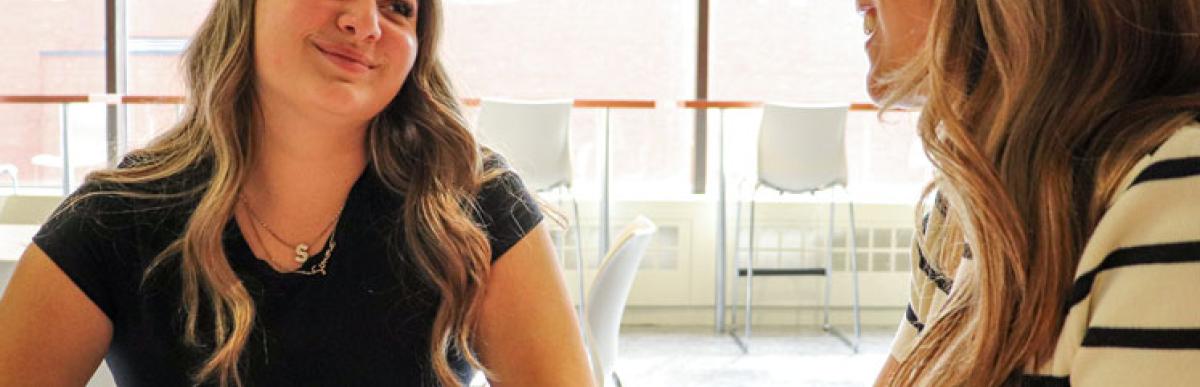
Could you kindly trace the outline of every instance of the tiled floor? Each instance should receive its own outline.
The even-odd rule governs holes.
[[[841,341],[815,328],[756,329],[750,344],[750,354],[743,354],[730,336],[714,334],[711,327],[679,328],[647,327],[624,327],[621,333],[617,371],[625,387],[693,386],[697,387],[782,386],[861,386],[871,384],[886,358],[893,330],[885,328],[865,329],[860,354],[853,354]]]

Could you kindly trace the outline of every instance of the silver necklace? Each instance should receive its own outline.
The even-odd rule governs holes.
[[[310,258],[309,251],[310,246],[319,242],[321,237],[331,230],[334,226],[339,218],[344,206],[337,211],[331,220],[314,239],[313,244],[303,243],[293,243],[286,241],[269,227],[265,222],[260,219],[250,205],[244,195],[239,195],[241,201],[247,212],[254,221],[263,228],[277,241],[287,246],[292,247],[295,254],[293,258],[295,261],[302,264]],[[332,241],[332,233],[330,238]]]
[[[311,269],[307,270],[302,270],[298,269],[290,272],[303,275],[327,275],[326,268],[331,255],[336,245],[335,237],[336,235],[336,228],[334,228],[329,238],[328,245],[323,254],[320,262]],[[257,228],[251,227],[251,230],[256,241],[267,257],[266,262],[273,267],[275,267],[269,250],[265,245]]]

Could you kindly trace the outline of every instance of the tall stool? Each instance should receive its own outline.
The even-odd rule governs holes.
[[[765,103],[758,142],[757,175],[750,201],[749,252],[742,267],[737,269],[737,276],[745,279],[744,334],[739,338],[736,327],[731,327],[730,333],[744,352],[748,352],[748,341],[751,335],[753,280],[755,276],[823,276],[825,281],[822,328],[844,342],[857,354],[861,337],[861,324],[858,275],[854,235],[855,227],[853,202],[847,192],[847,167],[844,135],[849,106],[845,104],[800,106]],[[782,194],[798,194],[829,190],[831,194],[827,245],[828,253],[824,267],[799,267],[755,268],[755,211],[757,194],[763,186]],[[852,275],[853,293],[854,337],[852,341],[829,322],[836,202],[832,199],[833,188],[839,188],[845,195],[849,210],[849,229],[850,251],[847,257]],[[739,200],[735,224],[734,261],[738,262],[742,206]],[[735,306],[732,317],[736,326],[737,310]]]

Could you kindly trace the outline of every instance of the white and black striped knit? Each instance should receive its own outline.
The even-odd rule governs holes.
[[[1026,369],[1021,381],[1026,386],[1200,386],[1200,124],[1180,129],[1155,151],[1142,159],[1131,171],[1084,248],[1065,307],[1068,312],[1052,358],[1035,369]],[[914,242],[913,275],[910,304],[902,320],[891,351],[893,357],[902,361],[920,339],[922,330],[946,301],[955,281],[934,269],[926,260],[938,252],[924,251]],[[941,211],[931,211],[916,237],[936,241]],[[973,269],[973,260],[965,256],[956,272],[959,276]],[[940,246],[925,246],[931,251]]]

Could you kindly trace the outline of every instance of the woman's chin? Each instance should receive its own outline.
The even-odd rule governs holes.
[[[314,93],[312,102],[317,108],[346,117],[373,117],[385,106],[387,101],[377,101],[368,93],[361,90],[348,90],[334,86]]]
[[[868,74],[867,85],[867,89],[868,95],[873,103],[874,103],[878,106],[883,104],[887,99],[890,91],[890,87],[879,79],[874,73]]]
[[[872,73],[868,78],[867,83],[867,89],[868,95],[873,103],[878,106],[882,106],[886,103],[890,102],[890,107],[895,108],[913,110],[918,109],[924,105],[925,97],[920,95],[909,95],[898,98],[894,94],[890,84],[881,80],[876,74]]]

